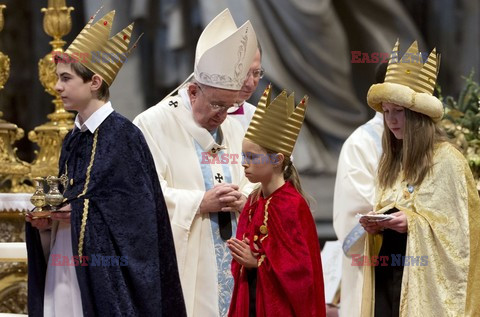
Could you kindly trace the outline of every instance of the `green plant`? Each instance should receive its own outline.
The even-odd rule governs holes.
[[[474,73],[473,70],[468,77],[464,77],[465,81],[465,85],[462,89],[457,100],[450,96],[443,98],[441,94],[441,88],[437,86],[439,97],[445,105],[445,115],[442,124],[449,136],[454,139],[457,145],[462,151],[468,161],[473,174],[477,182],[477,187],[480,191],[480,87],[479,83],[474,80]]]

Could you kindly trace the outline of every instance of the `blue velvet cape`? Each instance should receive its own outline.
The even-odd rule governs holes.
[[[68,182],[64,194],[72,206],[71,218],[72,248],[74,255],[79,255],[80,236],[83,235],[83,243],[80,243],[81,255],[89,257],[88,266],[75,266],[81,294],[84,316],[186,316],[169,217],[152,156],[140,130],[120,114],[112,112],[92,135],[91,131],[81,132],[76,128],[67,135],[63,143],[60,161],[60,175],[67,174]],[[27,222],[27,240],[29,275],[28,286],[28,307],[30,316],[43,316],[43,306],[46,270],[46,263],[42,250],[38,231]],[[82,234],[82,220],[86,218],[85,229]],[[85,187],[89,173],[90,179]]]

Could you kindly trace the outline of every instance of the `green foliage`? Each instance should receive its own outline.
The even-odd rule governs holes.
[[[439,93],[439,97],[445,105],[445,115],[442,124],[449,136],[455,140],[456,144],[460,147],[467,159],[474,175],[477,180],[477,185],[480,185],[480,94],[480,84],[474,80],[474,74],[473,69],[469,76],[465,78],[465,85],[462,89],[456,101],[452,96],[442,97],[440,87],[436,87]]]

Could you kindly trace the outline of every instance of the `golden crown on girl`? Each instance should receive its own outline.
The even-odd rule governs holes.
[[[295,108],[294,95],[293,91],[289,96],[285,89],[272,101],[270,101],[271,93],[271,83],[265,90],[258,104],[255,112],[245,136],[249,140],[263,147],[283,154],[287,157],[290,157],[294,147],[304,120],[308,101],[308,97],[306,95]]]

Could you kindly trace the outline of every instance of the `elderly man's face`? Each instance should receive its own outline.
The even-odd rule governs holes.
[[[258,85],[260,80],[263,76],[263,70],[261,64],[261,55],[259,50],[257,49],[255,57],[249,69],[249,71],[241,89],[239,96],[240,100],[244,101],[249,99],[252,95],[256,89]]]
[[[200,84],[190,84],[188,90],[192,107],[193,117],[197,124],[209,131],[212,131],[220,126],[227,117],[227,111],[229,108],[238,106],[239,91],[229,90],[211,87]]]

